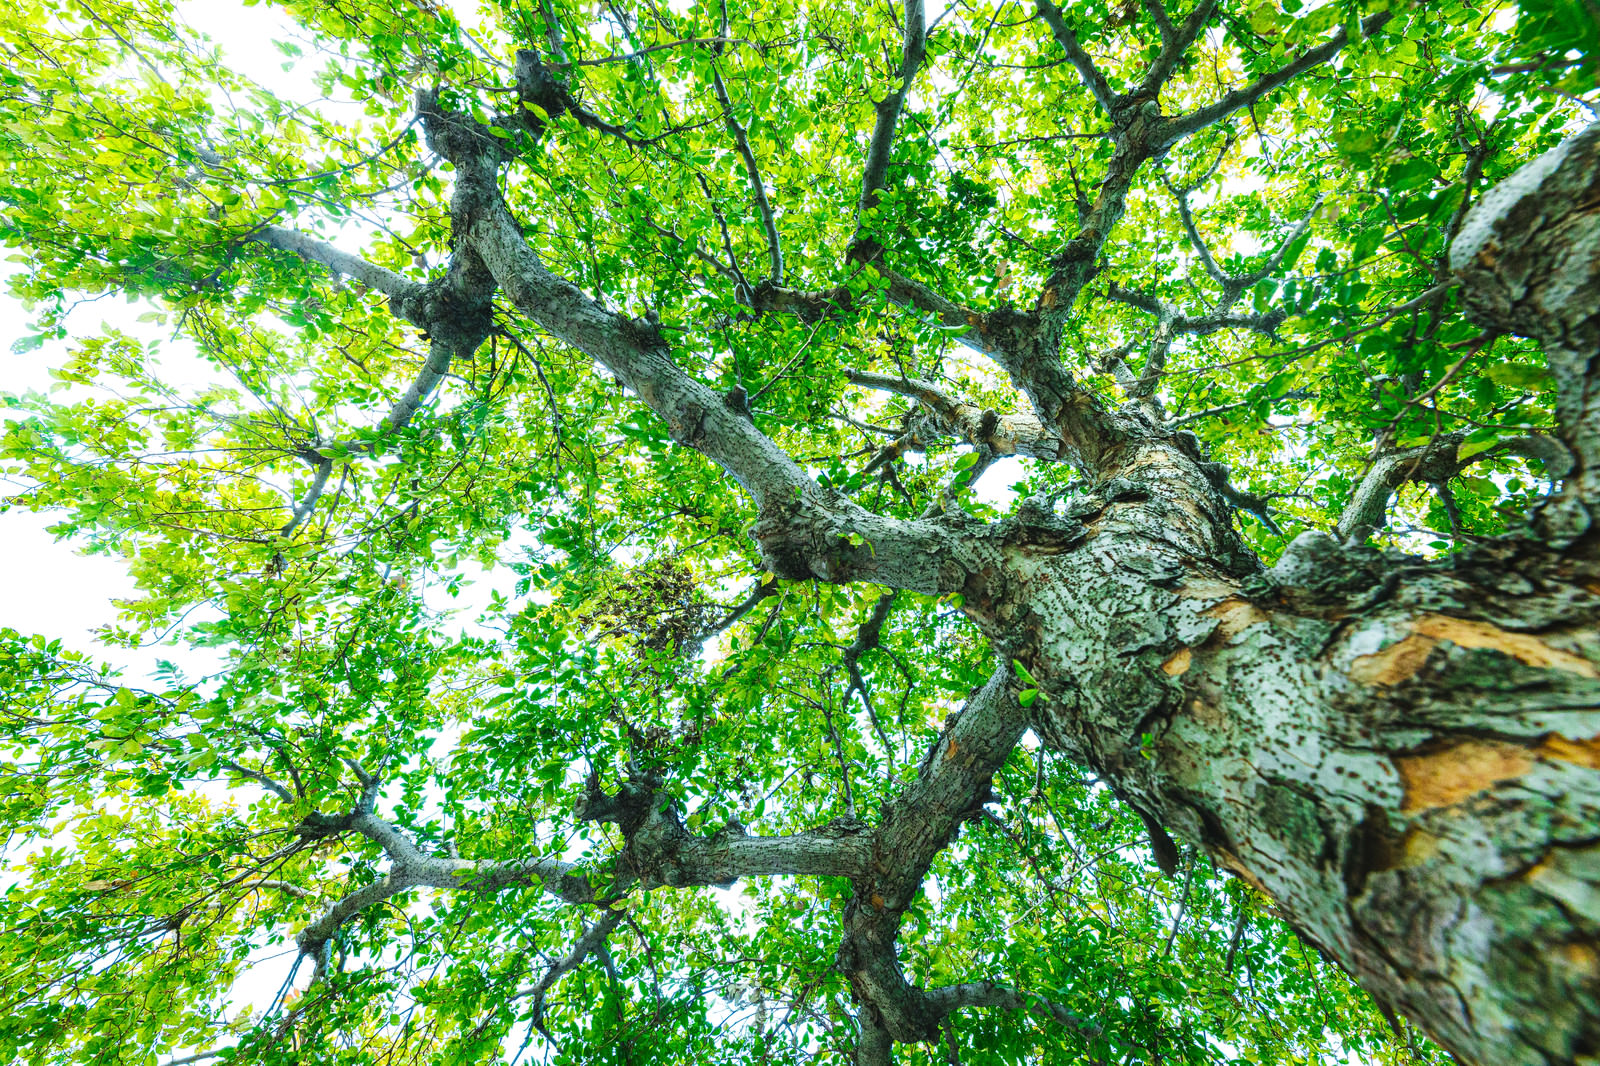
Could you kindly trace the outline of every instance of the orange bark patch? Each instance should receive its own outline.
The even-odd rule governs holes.
[[[1189,669],[1192,659],[1192,654],[1189,648],[1185,647],[1180,649],[1162,664],[1162,670],[1169,676],[1177,677],[1182,675]]]
[[[1504,630],[1487,623],[1459,619],[1441,615],[1425,615],[1412,622],[1412,629],[1417,633],[1451,642],[1466,648],[1487,648],[1512,657],[1534,668],[1558,669],[1591,679],[1600,679],[1600,669],[1587,660],[1569,652],[1553,648],[1531,635]]]
[[[1560,956],[1569,968],[1591,977],[1600,973],[1600,954],[1593,945],[1585,943],[1569,943],[1561,946],[1559,950]]]
[[[1437,642],[1433,638],[1412,634],[1372,655],[1358,657],[1353,663],[1349,673],[1352,679],[1363,684],[1393,685],[1410,678],[1420,669]]]
[[[1215,852],[1224,865],[1267,899],[1272,899],[1272,895],[1257,876],[1245,866],[1241,859],[1225,848],[1216,847]]]
[[[1406,813],[1454,805],[1491,788],[1499,782],[1519,777],[1532,768],[1535,753],[1530,749],[1509,743],[1469,739],[1427,754],[1396,757],[1395,762],[1404,790],[1402,809]]]
[[[1401,843],[1401,866],[1409,868],[1421,865],[1434,856],[1439,851],[1440,837],[1414,826],[1406,831]]]
[[[1217,619],[1219,623],[1213,639],[1230,640],[1249,627],[1267,621],[1268,616],[1253,604],[1239,598],[1229,598],[1207,610],[1206,615]]]
[[[1544,739],[1536,750],[1538,755],[1544,758],[1558,760],[1583,766],[1590,769],[1600,770],[1600,736],[1591,737],[1586,739],[1570,740],[1560,734],[1551,734]]]

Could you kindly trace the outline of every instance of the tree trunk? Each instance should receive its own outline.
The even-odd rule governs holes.
[[[1534,543],[1494,547],[1438,567],[1409,565],[1368,551],[1345,551],[1320,533],[1303,536],[1273,571],[1248,575],[1221,571],[1183,545],[1203,485],[1160,480],[1162,463],[1146,461],[1151,497],[1112,503],[1089,523],[1086,542],[1069,553],[1018,558],[1001,601],[978,605],[995,630],[1021,636],[1019,656],[1046,694],[1035,724],[1047,743],[1092,768],[1143,814],[1204,849],[1268,896],[1288,920],[1384,1003],[1411,1016],[1465,1060],[1484,1063],[1571,1062],[1600,1048],[1600,643],[1595,621],[1600,581]]]
[[[1175,443],[1139,444],[1089,493],[1031,521],[1057,527],[1054,546],[1001,546],[995,565],[967,583],[965,608],[992,638],[1025,665],[1042,690],[1034,726],[1049,745],[1092,768],[1152,824],[1160,857],[1164,830],[1200,846],[1270,898],[1284,917],[1385,1005],[1408,1015],[1466,1063],[1576,1063],[1600,1054],[1600,574],[1593,523],[1596,453],[1596,307],[1600,305],[1600,132],[1593,128],[1502,186],[1464,233],[1457,260],[1478,320],[1544,339],[1559,390],[1563,437],[1574,458],[1566,487],[1543,519],[1542,536],[1479,545],[1439,563],[1345,547],[1319,532],[1300,536],[1271,571],[1261,571],[1238,546],[1222,501],[1191,454]]]

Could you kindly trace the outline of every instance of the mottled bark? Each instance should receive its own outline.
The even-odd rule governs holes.
[[[1562,437],[1575,460],[1566,497],[1546,518],[1548,533],[1567,540],[1595,529],[1600,495],[1600,331],[1600,124],[1595,124],[1533,162],[1491,191],[1467,216],[1450,253],[1450,264],[1462,281],[1468,314],[1489,328],[1540,339],[1558,391],[1557,415]]]
[[[1271,571],[1253,570],[1234,539],[1224,506],[1190,456],[1177,447],[1141,443],[1101,470],[1099,497],[1067,504],[1083,511],[1084,539],[1064,552],[1013,551],[1004,570],[968,588],[968,611],[991,636],[1010,641],[1046,693],[1035,726],[1049,744],[1094,769],[1146,817],[1203,848],[1268,896],[1288,921],[1386,1005],[1409,1016],[1464,1061],[1488,1064],[1585,1062],[1600,1051],[1600,571],[1589,521],[1595,490],[1600,231],[1595,129],[1526,169],[1478,209],[1458,240],[1456,265],[1480,322],[1542,339],[1560,391],[1560,432],[1574,460],[1558,514],[1539,540],[1510,537],[1435,563],[1346,547],[1320,533],[1303,534]]]
[[[986,630],[1012,640],[1047,696],[1035,724],[1047,743],[1095,770],[1141,813],[1206,850],[1268,896],[1285,918],[1385,1004],[1407,1014],[1467,1062],[1574,1062],[1600,1047],[1600,578],[1594,567],[1530,542],[1509,542],[1433,566],[1342,548],[1322,534],[1305,534],[1272,572],[1225,566],[1224,511],[1177,452],[1150,449],[1123,468],[1124,496],[1087,521],[1085,543],[1063,554],[1020,552],[989,596],[969,595],[969,608]]]
[[[1272,571],[1253,573],[1241,559],[1221,502],[1182,450],[1147,443],[1102,472],[1101,484],[1121,489],[1087,505],[1084,540],[1065,553],[1013,552],[1003,572],[968,588],[968,612],[993,636],[1011,641],[1047,695],[1036,726],[1050,744],[1096,770],[1142,813],[1207,850],[1267,895],[1294,926],[1387,1005],[1409,1015],[1466,1062],[1576,1062],[1600,1051],[1600,574],[1588,528],[1594,498],[1600,243],[1596,132],[1591,130],[1522,172],[1469,218],[1456,252],[1469,303],[1482,323],[1541,338],[1561,393],[1561,435],[1574,456],[1559,538],[1507,539],[1435,564],[1344,547],[1320,533],[1301,536]],[[1373,488],[1377,507],[1405,471],[1390,462]]]

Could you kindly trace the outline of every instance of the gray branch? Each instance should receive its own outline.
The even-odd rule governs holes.
[[[1180,27],[1174,26],[1159,0],[1144,0],[1162,38],[1163,47],[1139,85],[1136,95],[1154,97],[1170,78],[1177,64],[1202,31],[1216,9],[1216,0],[1202,0]]]
[[[263,772],[252,770],[226,759],[219,759],[217,763],[225,769],[242,777],[255,782],[276,796],[285,803],[291,805],[295,802],[294,797],[285,786]]]
[[[902,38],[902,62],[896,76],[900,79],[899,87],[875,105],[876,118],[863,173],[862,192],[857,210],[863,214],[875,206],[886,180],[888,164],[897,125],[912,82],[926,55],[926,26],[923,0],[906,0]]]
[[[484,893],[518,885],[538,884],[548,894],[572,905],[597,903],[596,884],[605,884],[609,893],[621,894],[635,887],[729,885],[750,876],[859,876],[869,860],[869,841],[859,832],[825,830],[778,837],[751,837],[729,831],[702,838],[688,834],[656,793],[651,791],[636,823],[622,819],[629,844],[615,862],[587,866],[551,858],[474,860],[432,855],[421,849],[394,824],[375,814],[364,802],[344,817],[315,816],[314,825],[324,832],[354,832],[378,845],[391,864],[386,876],[335,901],[295,935],[301,953],[312,957],[321,975],[326,964],[329,945],[338,928],[366,908],[418,887]],[[611,821],[594,813],[593,806],[578,817]]]
[[[1226,288],[1230,283],[1231,279],[1216,262],[1210,249],[1199,233],[1188,199],[1189,190],[1173,188],[1173,192],[1177,203],[1180,218],[1191,245],[1195,250],[1206,272],[1217,282]],[[1217,158],[1220,164],[1221,155]]]
[[[393,297],[409,298],[420,294],[426,285],[411,280],[393,271],[376,265],[295,230],[270,225],[259,228],[248,236],[253,241],[294,253],[328,268],[336,274],[350,277],[373,289]]]
[[[1008,1010],[1027,1010],[1070,1028],[1088,1037],[1098,1036],[1102,1028],[1059,1005],[1034,995],[1027,994],[993,981],[985,980],[927,990],[926,997],[931,1008],[942,1015],[966,1008],[998,1008]]]
[[[590,955],[600,950],[625,915],[625,911],[606,911],[601,919],[588,928],[578,939],[568,954],[551,965],[536,984],[512,994],[511,999],[531,998],[530,1016],[532,1024],[542,1031],[546,995],[563,976],[580,966]]]
[[[1542,462],[1551,480],[1567,477],[1575,467],[1574,457],[1558,438],[1540,434],[1529,434],[1506,439],[1485,450],[1461,459],[1459,449],[1469,433],[1464,429],[1437,436],[1426,444],[1410,448],[1385,450],[1374,459],[1340,515],[1336,525],[1337,536],[1347,544],[1359,544],[1386,525],[1389,502],[1395,492],[1409,481],[1443,485],[1477,462],[1515,454]]]
[[[1449,266],[1461,281],[1467,315],[1484,327],[1539,339],[1557,388],[1556,416],[1562,440],[1574,460],[1563,500],[1542,519],[1551,537],[1567,541],[1600,524],[1600,357],[1600,255],[1600,214],[1593,207],[1600,199],[1600,124],[1594,124],[1533,161],[1486,193],[1465,217],[1450,249]]]
[[[899,926],[934,858],[953,841],[963,821],[978,815],[988,798],[993,774],[1013,750],[1029,720],[1010,688],[1010,665],[1005,663],[970,697],[931,748],[914,781],[887,804],[874,846],[875,861],[866,875],[853,880],[854,896],[845,913],[845,937],[837,960],[858,999],[896,1042],[918,1042],[934,1039],[945,1013],[927,992],[908,983],[894,946]]]
[[[916,400],[933,418],[935,428],[940,432],[955,436],[975,446],[990,448],[996,455],[1021,455],[1052,461],[1060,459],[1064,450],[1061,440],[1033,415],[1002,414],[953,397],[930,382],[847,369],[846,376],[852,383],[873,389],[903,395]]]
[[[1049,0],[1035,0],[1036,10],[1044,19],[1082,81],[1108,116],[1116,116],[1120,109],[1117,95],[1082,46],[1075,33],[1062,16],[1061,11]]]
[[[333,464],[331,459],[323,457],[315,462],[313,479],[302,499],[296,503],[289,520],[280,530],[280,536],[287,538],[311,515],[326,486]]]
[[[1216,102],[1165,123],[1163,140],[1169,145],[1250,106],[1304,72],[1329,61],[1348,44],[1347,28],[1341,25],[1325,43],[1302,53],[1288,63],[1245,87],[1229,92]],[[1361,25],[1362,37],[1370,37],[1391,20],[1392,12],[1381,12],[1365,18]]]
[[[1171,334],[1209,335],[1224,329],[1244,329],[1272,335],[1287,317],[1287,311],[1279,308],[1263,313],[1238,312],[1228,309],[1233,301],[1225,299],[1210,311],[1199,315],[1186,315],[1176,307],[1150,294],[1126,288],[1113,281],[1106,290],[1107,298],[1145,311],[1170,324]]]

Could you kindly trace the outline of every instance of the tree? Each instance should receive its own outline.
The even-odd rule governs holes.
[[[5,14],[4,234],[38,325],[17,353],[64,343],[56,394],[11,397],[2,455],[26,505],[127,561],[142,590],[108,640],[213,649],[223,666],[131,681],[48,639],[5,633],[5,825],[22,856],[3,901],[8,1053],[27,1062],[469,1062],[535,1049],[563,1061],[1168,1061],[1439,1058],[1402,1017],[1465,1063],[1578,1063],[1600,1050],[1600,276],[1600,133],[1579,128],[1599,56],[1592,4],[1086,4],[660,4],[287,0],[322,101],[294,101],[244,79],[163,0],[21,0]],[[84,328],[82,304],[116,293],[150,304],[174,343]],[[440,608],[485,571],[494,588],[474,632]],[[282,987],[255,1011],[230,1008],[238,975],[267,967]],[[162,375],[180,337],[215,380],[186,388]]]

